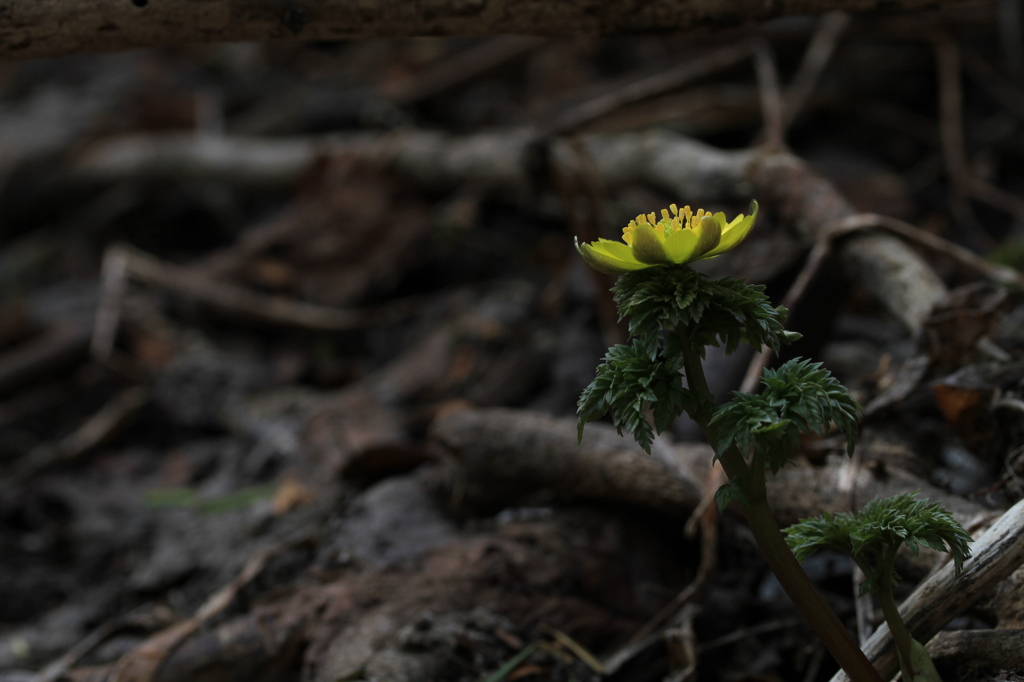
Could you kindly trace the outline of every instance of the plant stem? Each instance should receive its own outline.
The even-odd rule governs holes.
[[[715,450],[731,482],[739,480],[749,502],[746,506],[746,519],[757,543],[772,570],[802,616],[806,619],[839,664],[853,682],[882,682],[881,678],[846,629],[807,576],[786,543],[767,502],[763,457],[754,457],[749,467],[737,448],[731,447],[722,453],[717,450],[717,430],[710,422],[714,408],[708,407],[699,414],[690,414],[691,418],[698,424]],[[708,406],[713,405],[713,398],[708,387],[698,351],[692,347],[685,324],[678,328],[683,350],[684,368],[689,389],[709,398]]]
[[[876,595],[896,646],[903,680],[907,682],[912,682],[915,678],[912,661],[912,638],[903,621],[892,593],[892,574],[895,557],[898,546],[888,547],[881,561],[876,588]]]

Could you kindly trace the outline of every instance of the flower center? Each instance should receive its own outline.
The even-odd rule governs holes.
[[[672,204],[669,209],[661,209],[662,219],[658,220],[655,213],[643,214],[639,215],[623,229],[623,241],[631,246],[633,242],[633,232],[639,225],[648,225],[652,227],[663,236],[667,236],[670,232],[685,229],[695,230],[695,226],[699,226],[702,216],[710,214],[703,209],[698,209],[695,214],[688,205],[680,210],[676,204]]]

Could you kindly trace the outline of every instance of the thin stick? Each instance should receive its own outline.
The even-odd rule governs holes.
[[[99,301],[96,312],[90,350],[93,357],[102,363],[110,358],[114,348],[128,276],[128,254],[124,249],[110,248],[104,255],[101,268],[101,285]]]
[[[728,481],[720,465],[715,464],[705,480],[702,501],[686,523],[686,534],[690,536],[690,526],[695,520],[699,522],[701,530],[701,559],[695,578],[639,630],[634,634],[623,648],[627,649],[644,641],[661,629],[663,625],[672,621],[677,613],[698,595],[717,565],[718,517],[718,509],[714,502],[714,495],[720,485]]]
[[[783,120],[785,126],[790,126],[802,111],[836,49],[842,35],[850,23],[850,16],[843,12],[834,11],[823,15],[809,43],[797,72],[784,93]]]
[[[859,642],[863,644],[871,635],[874,629],[873,616],[873,599],[870,590],[860,595],[860,585],[867,577],[857,562],[852,562],[852,590],[855,604],[856,630]],[[845,498],[843,506],[850,512],[854,512],[858,509],[857,490],[857,482],[862,463],[862,447],[857,447],[851,457],[841,468],[837,487],[837,491],[841,499]]]
[[[789,617],[765,622],[752,627],[744,628],[697,646],[697,651],[702,653],[762,634],[793,628],[797,628],[804,624],[803,618]]]
[[[781,150],[785,148],[785,140],[784,105],[779,83],[778,74],[770,44],[764,40],[755,43],[754,54],[754,60],[762,109],[765,146],[770,150]]]
[[[948,171],[956,189],[963,194],[1008,213],[1020,221],[1024,221],[1024,200],[992,184],[973,175],[969,170],[963,136],[962,107],[962,95],[960,82],[961,60],[961,49],[945,35],[940,35],[936,44],[937,57],[940,75],[941,97],[941,138]],[[1004,107],[1019,118],[1024,118],[1024,93],[1004,78],[982,58],[972,53],[964,53],[963,60],[968,72]]]
[[[73,432],[56,443],[40,446],[29,453],[20,474],[24,476],[32,476],[47,470],[52,466],[71,462],[97,448],[115,435],[134,419],[139,412],[149,402],[150,392],[146,387],[135,386],[124,390],[108,402],[98,411],[88,418]]]
[[[270,324],[330,332],[344,331],[365,326],[369,318],[361,312],[327,307],[258,293],[239,286],[199,276],[193,271],[164,262],[151,256],[124,246],[114,246],[109,249],[104,259],[103,296],[97,314],[92,348],[97,359],[110,358],[120,313],[120,303],[127,280],[132,279],[161,287],[218,310]]]
[[[977,221],[967,200],[970,181],[965,142],[963,136],[961,70],[959,46],[944,32],[936,31],[934,41],[939,91],[940,137],[944,161],[952,185],[951,208],[961,225],[976,225]]]
[[[1024,289],[1024,274],[1015,269],[990,262],[964,247],[898,219],[873,213],[862,213],[841,220],[822,230],[823,235],[814,246],[803,268],[781,303],[790,311],[800,300],[832,249],[832,242],[836,239],[856,231],[872,228],[882,228],[910,241],[952,258],[962,265],[1004,285]],[[757,387],[762,373],[774,357],[774,352],[766,348],[752,358],[739,390],[743,392],[753,392]]]
[[[587,101],[562,113],[550,125],[541,128],[536,137],[544,139],[577,131],[584,126],[623,107],[678,89],[706,75],[729,68],[746,60],[751,54],[753,48],[751,42],[743,41],[715,51],[671,69],[628,84]]]
[[[967,73],[981,86],[1002,106],[1019,119],[1024,120],[1024,92],[1002,74],[985,59],[972,50],[963,50],[962,55],[965,69]]]
[[[1003,190],[992,184],[976,177],[968,177],[966,188],[971,197],[1004,211],[1015,217],[1019,221],[1024,221],[1024,201],[1012,194]]]
[[[824,237],[818,241],[812,249],[801,271],[783,299],[782,305],[787,308],[786,322],[792,310],[803,296],[810,284],[814,279],[828,255],[831,253],[833,236],[830,232],[826,232]],[[765,347],[762,351],[754,356],[749,365],[739,391],[747,393],[754,392],[758,385],[763,372],[774,357],[774,352],[769,348]]]
[[[548,42],[547,38],[535,36],[513,35],[493,37],[476,46],[442,58],[423,71],[408,79],[384,88],[382,93],[400,106],[408,106],[458,87],[525,55]]]
[[[921,245],[954,259],[960,264],[1003,285],[1024,288],[1024,275],[1016,269],[990,262],[968,249],[904,221],[887,216],[871,213],[863,213],[840,220],[828,233],[833,238],[858,230],[871,227],[883,228],[907,240]]]

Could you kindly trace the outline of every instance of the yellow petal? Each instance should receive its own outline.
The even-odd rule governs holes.
[[[687,229],[672,230],[665,240],[665,246],[668,256],[672,262],[682,264],[694,260],[693,256],[698,239],[697,235],[693,230]]]
[[[688,205],[680,209],[675,205],[671,206],[672,219],[667,211],[663,211],[661,220],[653,213],[638,215],[623,231],[623,242],[601,239],[589,244],[576,244],[576,248],[590,266],[608,274],[620,274],[662,264],[683,264],[716,256],[735,247],[745,238],[756,221],[758,207],[756,202],[752,202],[749,216],[739,215],[728,223],[724,213],[708,214],[701,208],[694,214]]]
[[[694,227],[694,231],[697,235],[697,242],[691,260],[700,258],[718,246],[722,235],[721,227],[715,219],[710,215],[703,215],[700,220],[699,225]]]
[[[629,245],[625,244],[621,242],[602,238],[597,241],[590,244],[591,248],[601,253],[616,259],[631,262],[636,260]]]
[[[648,267],[648,265],[636,261],[627,245],[609,240],[601,239],[592,244],[585,243],[581,245],[576,240],[576,247],[586,263],[591,267],[606,274],[619,274]]]
[[[752,201],[750,208],[750,215],[745,216],[741,214],[724,228],[719,245],[702,257],[703,259],[711,258],[734,248],[745,239],[755,224],[759,208],[757,201]]]
[[[671,263],[664,245],[664,236],[649,225],[640,225],[634,231],[632,249],[633,255],[637,261],[651,265]]]

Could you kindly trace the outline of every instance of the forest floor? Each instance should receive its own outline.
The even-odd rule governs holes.
[[[866,408],[860,444],[851,459],[834,433],[808,440],[772,484],[772,503],[782,521],[857,508],[877,495],[915,489],[945,505],[977,537],[1024,496],[1024,246],[1024,27],[998,14],[1021,3],[1006,1],[929,14],[798,17],[747,28],[628,38],[429,38],[295,46],[231,44],[4,63],[0,75],[0,682],[266,681],[497,682],[504,680],[829,680],[838,668],[769,573],[740,514],[705,504],[721,480],[698,430],[683,418],[656,440],[651,457],[601,423],[576,445],[575,404],[608,346],[624,339],[607,291],[612,280],[587,270],[572,241],[616,236],[631,217],[678,203],[736,214],[758,199],[760,221],[742,247],[700,268],[762,284],[804,337],[785,354],[822,360]],[[991,644],[1024,629],[1024,572],[1004,565],[994,588],[949,612],[937,661],[947,680],[1021,680],[1024,653]],[[822,553],[805,568],[853,632],[866,639],[880,619],[845,557]],[[711,387],[723,398],[768,361],[743,350],[707,357]],[[942,562],[927,550],[901,560],[902,597]]]

